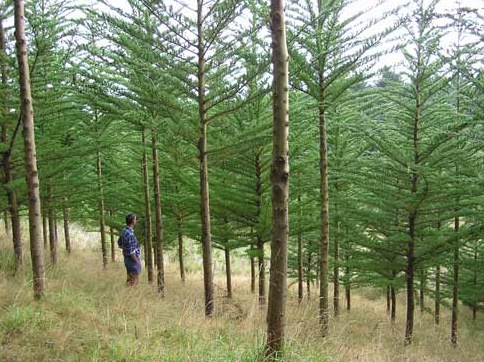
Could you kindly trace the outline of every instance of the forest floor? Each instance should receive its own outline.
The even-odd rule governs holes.
[[[166,289],[164,299],[158,296],[155,284],[148,284],[145,269],[138,287],[126,287],[124,266],[119,260],[102,269],[100,251],[92,248],[76,250],[69,256],[61,253],[57,267],[48,266],[46,272],[46,294],[40,302],[34,302],[28,261],[22,273],[15,277],[9,269],[7,256],[11,254],[6,242],[0,239],[0,361],[120,361],[227,362],[258,361],[264,347],[266,327],[265,322],[266,312],[258,307],[258,297],[250,292],[250,283],[246,273],[236,269],[244,268],[236,265],[233,280],[233,299],[225,297],[225,280],[222,270],[216,271],[215,288],[215,316],[208,321],[204,316],[203,274],[195,265],[187,275],[186,283],[182,285],[175,263],[166,261]],[[318,322],[318,301],[315,287],[312,297],[299,304],[292,286],[288,295],[286,310],[286,344],[285,361],[296,362],[353,361],[376,362],[473,362],[484,361],[484,317],[480,314],[477,321],[471,321],[469,311],[462,306],[459,324],[458,347],[450,347],[450,320],[448,311],[443,311],[440,325],[435,327],[431,313],[416,311],[413,345],[404,347],[405,307],[403,301],[397,308],[397,321],[392,324],[389,319],[384,298],[372,290],[360,290],[353,293],[351,311],[343,310],[338,318],[332,318],[329,337],[321,338]]]

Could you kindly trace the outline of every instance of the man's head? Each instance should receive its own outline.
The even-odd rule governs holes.
[[[126,216],[126,225],[130,226],[134,226],[136,223],[136,214],[134,213],[128,213]]]

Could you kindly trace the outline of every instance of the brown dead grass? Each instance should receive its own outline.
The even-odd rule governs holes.
[[[259,308],[257,298],[249,289],[249,279],[242,273],[232,278],[234,295],[231,300],[225,297],[223,270],[215,271],[216,316],[210,320],[204,318],[203,276],[201,272],[188,273],[185,286],[180,282],[176,265],[171,263],[166,264],[166,298],[157,296],[156,287],[146,282],[146,269],[138,288],[124,287],[124,268],[121,262],[110,263],[106,269],[101,268],[101,258],[91,234],[78,233],[75,251],[69,256],[62,253],[57,267],[47,266],[47,293],[41,302],[33,302],[28,262],[22,273],[16,277],[0,268],[0,361],[243,361],[255,361],[264,344],[265,332],[265,310]],[[469,320],[469,313],[463,307],[459,323],[459,344],[455,349],[450,346],[450,317],[448,311],[443,312],[440,326],[434,326],[432,315],[416,311],[414,341],[410,347],[403,347],[405,321],[404,300],[399,300],[396,323],[390,323],[383,298],[368,298],[370,292],[355,291],[352,296],[352,311],[342,311],[341,316],[332,319],[328,338],[321,338],[319,331],[316,287],[311,299],[298,304],[293,288],[289,291],[286,309],[287,324],[286,329],[287,361],[435,362],[476,362],[484,360],[484,329],[482,317],[475,323]],[[7,239],[0,236],[0,250],[9,250]],[[79,245],[91,245],[80,250]]]

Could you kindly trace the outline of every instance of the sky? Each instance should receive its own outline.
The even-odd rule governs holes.
[[[371,9],[371,11],[368,11],[368,18],[377,17],[383,13],[404,5],[413,0],[356,0],[349,5],[345,11],[348,15],[364,10]],[[439,13],[449,11],[458,7],[471,7],[480,9],[482,15],[484,15],[484,0],[439,0],[436,9]],[[403,55],[398,53],[384,56],[379,63],[385,65],[389,65],[398,68],[398,64],[403,61]],[[115,6],[128,10],[127,0],[105,0]],[[444,47],[451,47],[455,40],[455,35],[448,35],[443,41]],[[380,23],[379,28],[382,29],[391,25],[396,21],[396,17],[394,17]],[[99,4],[98,0],[75,0],[79,3]],[[191,5],[193,4],[192,8],[196,6],[197,0],[179,0]],[[410,7],[404,6],[398,14],[398,16],[403,16],[406,11],[409,11]],[[424,0],[424,6],[428,6],[433,0]],[[380,2],[384,3],[375,8],[375,5]],[[389,44],[382,44],[383,47]],[[169,0],[164,1],[171,2]]]

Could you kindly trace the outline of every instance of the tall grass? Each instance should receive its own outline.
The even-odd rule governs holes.
[[[77,248],[69,257],[61,253],[57,267],[47,266],[46,295],[40,302],[33,301],[30,269],[27,256],[24,268],[15,277],[10,270],[11,264],[0,265],[0,361],[192,361],[196,362],[261,361],[265,338],[265,311],[258,308],[256,296],[250,293],[248,276],[243,272],[233,277],[234,297],[230,300],[225,297],[223,275],[218,272],[216,280],[216,316],[209,320],[205,319],[202,272],[196,269],[188,274],[186,285],[181,284],[175,264],[168,262],[166,273],[166,296],[162,299],[156,294],[156,287],[147,283],[145,271],[139,286],[132,288],[124,286],[125,272],[122,263],[118,261],[103,269],[100,252],[94,243],[85,242],[91,247],[81,249]],[[413,346],[403,347],[404,319],[404,304],[400,303],[396,324],[390,322],[382,299],[375,296],[369,298],[368,292],[353,294],[353,310],[333,319],[329,337],[320,338],[318,319],[318,301],[315,296],[298,304],[292,290],[288,292],[285,361],[318,361],[411,362],[456,361],[468,362],[484,360],[484,328],[481,320],[473,324],[463,309],[461,313],[458,348],[450,348],[450,325],[448,314],[443,315],[441,326],[434,326],[431,315],[417,312]],[[10,245],[4,235],[0,240],[0,261],[10,260]],[[90,237],[79,233],[78,238]]]

